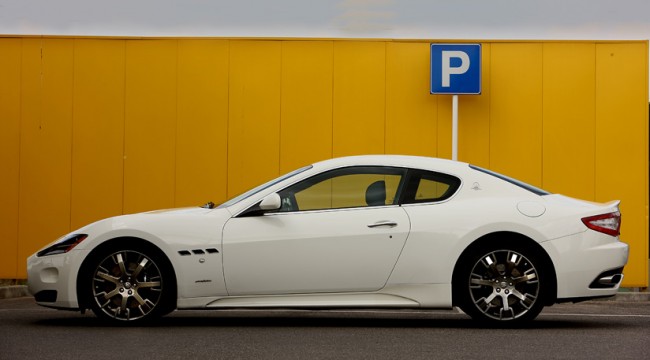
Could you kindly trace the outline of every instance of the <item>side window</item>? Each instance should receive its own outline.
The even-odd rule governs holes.
[[[397,204],[398,190],[406,172],[404,169],[384,167],[350,167],[331,171],[312,177],[283,190],[279,193],[282,200],[282,212],[364,207]]]
[[[409,175],[408,183],[405,191],[403,203],[418,203],[442,201],[452,196],[460,186],[460,179],[449,175],[419,170],[412,170]]]

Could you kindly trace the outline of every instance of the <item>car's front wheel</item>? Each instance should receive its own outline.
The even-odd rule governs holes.
[[[544,306],[544,296],[546,291],[546,281],[542,261],[525,247],[516,245],[506,246],[482,247],[466,258],[456,285],[460,299],[460,308],[474,319],[488,321],[495,323],[516,323],[533,319],[540,313]]]
[[[87,268],[91,271],[86,281],[86,290],[89,298],[88,302],[93,312],[100,318],[123,322],[139,322],[161,316],[172,309],[175,281],[168,262],[160,252],[145,246],[117,246],[98,253],[91,258]]]

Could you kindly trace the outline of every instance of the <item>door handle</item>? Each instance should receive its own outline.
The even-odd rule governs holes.
[[[375,223],[366,225],[370,228],[383,227],[381,226],[395,227],[399,224],[398,223],[394,221],[385,220],[383,221],[379,221]]]

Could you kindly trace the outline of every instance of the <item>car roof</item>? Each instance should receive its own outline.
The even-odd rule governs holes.
[[[467,163],[438,158],[420,156],[400,155],[361,155],[359,156],[350,156],[342,157],[326,160],[313,164],[314,170],[318,171],[322,169],[351,166],[361,166],[365,165],[372,166],[391,166],[411,168],[427,169],[439,171],[456,172],[468,172],[468,165]]]

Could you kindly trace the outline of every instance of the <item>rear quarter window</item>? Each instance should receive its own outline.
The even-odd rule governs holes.
[[[489,170],[473,165],[468,166],[473,169],[495,177],[531,192],[539,196],[550,195],[551,193],[547,191],[513,178],[507,176],[493,171]]]
[[[406,204],[434,202],[442,201],[451,197],[458,189],[461,183],[460,179],[453,176],[439,173],[421,170],[409,170],[403,196],[401,203]]]

